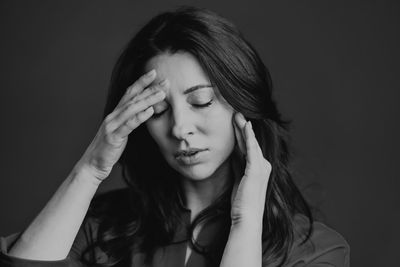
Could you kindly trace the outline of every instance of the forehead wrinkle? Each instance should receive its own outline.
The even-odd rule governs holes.
[[[211,84],[208,77],[200,65],[195,57],[189,53],[185,52],[180,52],[171,54],[167,53],[160,54],[152,58],[148,61],[146,65],[146,69],[149,70],[153,68],[157,70],[157,76],[155,82],[158,82],[167,77],[170,83],[170,87],[174,92],[176,88],[181,92],[191,87],[201,84]]]

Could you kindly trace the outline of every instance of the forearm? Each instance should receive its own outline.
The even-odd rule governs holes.
[[[9,252],[9,255],[22,258],[37,260],[58,260],[65,259],[71,248],[74,240],[88,209],[90,203],[100,183],[93,177],[88,169],[77,165],[38,215],[23,233]]]
[[[223,255],[221,262],[220,267],[261,267],[262,263],[262,224],[257,220],[248,220],[232,225],[230,233]]]

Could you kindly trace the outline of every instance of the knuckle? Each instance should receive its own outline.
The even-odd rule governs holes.
[[[159,89],[158,90],[158,85],[154,85],[149,87],[145,90],[148,90],[149,93],[153,93],[158,91]]]
[[[130,128],[134,128],[133,127],[135,123],[136,117],[135,115],[134,117],[129,119],[124,122],[124,125]]]
[[[250,141],[250,145],[251,149],[256,150],[257,148],[257,144],[256,143],[252,141],[251,143]]]
[[[108,124],[112,121],[113,115],[112,117],[112,113],[111,113],[107,115],[104,120],[104,124]]]
[[[139,113],[136,117],[136,119],[138,123],[139,124],[144,121],[144,118],[143,113]]]
[[[130,113],[135,114],[136,114],[146,106],[146,103],[142,101],[138,101],[140,102],[137,102],[130,106],[129,111]]]
[[[158,84],[157,84],[153,86],[153,92],[161,91],[163,87],[162,85]]]
[[[130,100],[126,103],[126,107],[129,107],[135,104],[136,103],[136,99],[135,98]]]
[[[110,145],[114,143],[114,135],[112,134],[105,134],[104,136],[104,140],[107,144],[111,144]]]
[[[122,126],[121,124],[121,127],[125,127],[131,130],[135,129],[136,125],[136,116],[133,118],[127,119],[123,124]]]
[[[145,76],[140,77],[135,84],[140,87],[145,87],[151,80],[147,75],[143,75]]]
[[[144,112],[139,113],[137,116],[137,120],[138,118],[139,123],[141,123],[147,119],[147,114]]]
[[[147,103],[153,98],[154,94],[148,94],[150,95],[147,95],[141,100],[145,103]]]
[[[143,113],[140,112],[136,114],[132,119],[132,124],[134,124],[134,127],[131,128],[135,128],[138,127],[141,123],[142,121],[141,116],[142,118],[141,114]]]
[[[264,159],[264,163],[265,167],[268,171],[271,171],[272,170],[272,166],[270,162],[268,160]]]
[[[154,103],[155,99],[154,95],[151,95],[147,97],[143,100],[143,103],[146,107]]]
[[[104,127],[104,131],[106,135],[109,134],[111,134],[113,131],[113,127],[111,123],[112,122],[107,122],[106,124],[105,122],[103,129]]]
[[[126,91],[126,95],[129,97],[136,97],[138,88],[138,86],[135,82],[133,85],[129,86],[127,90]]]
[[[129,103],[124,109],[122,112],[123,112],[123,114],[129,114],[134,113],[137,106],[137,105],[134,104],[136,103]],[[126,115],[124,115],[125,118]]]

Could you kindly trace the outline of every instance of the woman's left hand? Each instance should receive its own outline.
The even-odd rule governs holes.
[[[246,165],[243,177],[237,177],[235,183],[232,194],[232,206],[231,213],[232,225],[239,224],[243,222],[258,222],[261,226],[264,209],[267,187],[272,167],[269,161],[265,159],[257,140],[250,121],[247,121],[241,113],[235,113],[233,121],[236,139],[241,155],[239,160],[244,161]],[[242,164],[234,161],[233,166],[239,168]]]

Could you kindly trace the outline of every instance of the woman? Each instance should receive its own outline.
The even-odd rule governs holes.
[[[187,7],[158,15],[142,28],[130,42],[120,57],[114,69],[103,122],[96,136],[65,181],[42,211],[23,232],[2,239],[1,266],[275,266],[349,266],[349,246],[338,233],[318,222],[314,222],[308,205],[293,182],[288,168],[289,158],[287,123],[282,120],[272,96],[272,85],[269,73],[256,52],[230,22],[207,10]],[[104,194],[92,199],[99,185],[106,179],[117,161],[121,164],[127,188]]]

